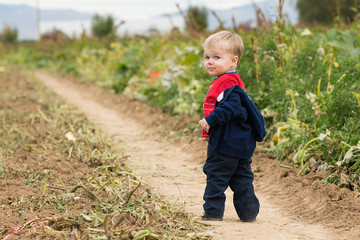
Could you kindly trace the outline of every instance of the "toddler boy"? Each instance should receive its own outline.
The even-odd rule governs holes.
[[[244,84],[236,70],[244,49],[243,41],[238,34],[227,31],[221,31],[208,37],[203,44],[205,61],[204,66],[207,72],[214,77],[204,101],[203,110],[203,119],[199,123],[203,130],[202,137],[209,138],[206,161],[204,165],[203,170],[207,177],[207,182],[204,195],[204,211],[203,220],[222,220],[224,212],[225,200],[225,191],[229,186],[233,192],[233,203],[240,219],[245,222],[254,221],[259,211],[259,202],[254,192],[253,182],[254,176],[251,169],[252,156],[256,146],[256,141],[262,141],[266,134],[264,119],[252,101],[245,92]]]

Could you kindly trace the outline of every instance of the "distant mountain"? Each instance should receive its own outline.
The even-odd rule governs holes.
[[[236,24],[245,23],[249,24],[251,26],[256,26],[256,13],[255,6],[261,9],[266,18],[272,22],[276,20],[274,16],[277,16],[278,9],[273,0],[266,0],[255,4],[250,4],[225,10],[215,10],[216,15],[223,21],[226,27],[232,27],[232,17],[234,17]],[[287,22],[291,24],[296,24],[298,20],[298,13],[296,9],[296,0],[286,0],[283,9],[284,17]],[[219,25],[218,21],[210,11],[209,16],[209,29],[215,29]]]
[[[0,31],[4,24],[17,28],[19,33],[19,39],[37,39],[37,16],[36,9],[27,5],[4,5],[0,4]],[[82,20],[86,20],[91,19],[92,15],[91,13],[80,12],[72,10],[40,10],[40,18],[42,22],[47,21],[59,21]]]
[[[54,10],[48,9],[50,10],[41,10],[41,21],[57,21],[80,20],[88,20],[92,18],[94,14],[85,12],[81,12],[73,10],[67,9],[69,10]]]
[[[266,18],[271,22],[277,21],[275,16],[279,15],[278,14],[278,9],[277,0],[264,0],[255,4],[253,3],[225,10],[216,10],[208,9],[208,30],[215,30],[219,25],[218,19],[216,18],[212,12],[214,11],[216,15],[220,18],[223,23],[224,27],[231,28],[233,27],[232,17],[234,17],[236,25],[243,24],[248,24],[252,27],[256,26],[257,22],[256,13],[256,8],[254,7],[260,8]],[[298,21],[298,13],[296,7],[296,0],[286,0],[283,9],[283,15],[286,23],[291,24],[296,24]],[[164,19],[169,17],[174,21],[181,19],[182,22],[183,20],[179,12],[175,12],[170,14],[165,14],[158,16],[159,19],[162,18]]]

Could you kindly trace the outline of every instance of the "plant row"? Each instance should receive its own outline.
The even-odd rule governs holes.
[[[270,144],[269,151],[277,154],[287,167],[298,168],[300,174],[312,171],[329,170],[331,175],[325,181],[338,184],[351,189],[358,189],[360,172],[360,102],[359,98],[360,80],[360,42],[358,24],[345,29],[333,28],[327,30],[299,28],[291,26],[264,28],[245,31],[237,30],[242,37],[245,45],[245,51],[237,69],[245,84],[246,90],[266,118],[268,133],[267,140]],[[121,39],[110,44],[85,39],[74,42],[67,42],[51,47],[45,45],[32,47],[26,46],[19,47],[6,56],[9,62],[40,68],[51,68],[58,72],[72,74],[84,81],[90,81],[118,93],[145,101],[171,114],[186,114],[194,116],[201,116],[203,98],[212,79],[203,68],[203,56],[202,43],[206,36],[199,39],[190,39],[180,34],[140,39]],[[346,179],[340,179],[345,175]]]

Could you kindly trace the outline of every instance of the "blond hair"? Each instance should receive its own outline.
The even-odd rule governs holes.
[[[222,49],[237,56],[238,56],[239,60],[240,60],[244,50],[244,45],[242,39],[238,34],[228,31],[224,30],[213,34],[211,35],[204,41],[203,48],[208,48],[217,47]]]

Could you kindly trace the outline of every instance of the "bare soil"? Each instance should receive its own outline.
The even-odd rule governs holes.
[[[202,196],[205,185],[205,176],[202,172],[202,166],[205,159],[207,142],[201,139],[195,131],[188,126],[199,120],[186,116],[172,117],[141,102],[111,93],[92,84],[78,84],[76,79],[55,77],[47,72],[36,72],[35,76],[53,91],[62,97],[70,104],[79,107],[88,118],[92,122],[101,128],[104,133],[111,137],[115,145],[119,146],[119,151],[126,151],[128,156],[127,164],[143,178],[154,190],[168,199],[178,198],[184,204],[186,211],[199,217],[202,213]],[[243,223],[239,221],[232,205],[231,191],[227,192],[227,202],[224,220],[220,222],[213,222],[214,228],[208,232],[215,239],[317,239],[321,240],[330,239],[360,239],[360,201],[358,194],[331,184],[323,185],[325,172],[314,173],[304,176],[296,176],[296,170],[281,168],[275,157],[258,148],[253,158],[253,168],[255,175],[255,191],[260,201],[261,207],[257,220],[252,223]],[[2,192],[1,194],[11,194]]]

